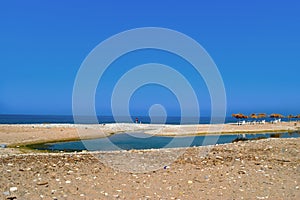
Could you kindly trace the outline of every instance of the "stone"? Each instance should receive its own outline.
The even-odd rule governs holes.
[[[18,190],[18,188],[16,187],[10,187],[10,192],[14,192]]]
[[[43,182],[39,182],[36,184],[42,186],[43,185],[47,185],[49,183],[45,181]]]
[[[220,156],[216,156],[216,159],[220,160],[224,160],[224,158]]]

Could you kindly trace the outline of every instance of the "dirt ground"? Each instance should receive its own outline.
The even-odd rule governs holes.
[[[291,139],[267,139],[234,143],[209,147],[197,147],[186,149],[171,149],[107,152],[53,153],[34,153],[20,154],[18,150],[0,149],[0,199],[7,199],[131,199],[269,199],[300,199],[300,137]]]

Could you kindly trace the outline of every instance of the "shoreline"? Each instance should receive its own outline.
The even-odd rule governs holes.
[[[200,197],[204,199],[255,199],[297,199],[300,195],[299,175],[300,157],[300,138],[268,138],[261,140],[250,140],[241,142],[194,147],[109,151],[50,152],[21,148],[0,148],[0,172],[3,176],[0,182],[0,199],[9,199],[109,199],[196,199]],[[150,125],[128,124],[86,125],[47,124],[31,125],[0,125],[0,145],[6,141],[10,142],[9,147],[18,142],[23,145],[28,142],[36,143],[53,139],[60,141],[75,138],[79,139],[78,130],[83,137],[105,137],[115,133],[126,132],[143,131],[154,134],[166,134],[163,136],[169,137],[171,132],[179,133],[176,136],[189,136],[193,131],[213,134],[216,129],[222,127],[222,131],[228,131],[232,134],[238,134],[242,131],[263,131],[267,128],[271,132],[277,132],[283,128],[287,131],[299,131],[298,127],[291,123],[280,123],[282,124],[252,125],[238,126],[233,124],[213,125],[209,130],[209,125]],[[94,134],[100,130],[101,134]]]
[[[6,199],[20,198],[25,199],[125,199],[197,199],[201,198],[206,199],[263,199],[298,199],[300,195],[299,174],[300,154],[299,150],[300,138],[270,139],[209,146],[182,148],[150,150],[136,150],[112,152],[42,153],[10,154],[0,155],[0,172],[3,176],[0,182],[0,199]]]
[[[97,124],[0,124],[0,144],[4,144],[8,147],[24,146],[27,145],[52,142],[56,142],[75,141],[83,139],[93,139],[105,137],[115,134],[127,132],[135,132],[142,131],[146,134],[161,136],[172,137],[211,135],[226,135],[251,134],[285,132],[293,132],[300,131],[300,122],[282,122],[277,124],[265,123],[267,124],[245,125],[239,125],[231,123],[225,124],[208,124],[186,125],[176,125],[154,124],[131,124],[127,123]]]

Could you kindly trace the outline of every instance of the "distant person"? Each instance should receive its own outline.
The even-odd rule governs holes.
[[[137,117],[136,116],[135,123],[139,123],[137,122],[139,121]]]

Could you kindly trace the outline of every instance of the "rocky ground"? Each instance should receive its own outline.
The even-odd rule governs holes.
[[[270,139],[241,142],[210,147],[198,147],[186,149],[170,149],[135,151],[107,152],[55,153],[33,153],[21,154],[16,151],[0,149],[0,199],[7,199],[131,199],[268,199],[300,199],[300,138],[295,139]]]

